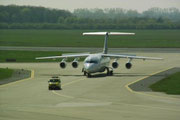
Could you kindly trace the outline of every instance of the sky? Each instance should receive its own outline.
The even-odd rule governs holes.
[[[74,9],[81,8],[121,8],[128,9],[137,10],[140,12],[141,12],[150,8],[155,7],[166,8],[175,7],[179,9],[180,9],[180,0],[0,0],[0,5],[9,5],[11,4],[22,5],[41,6],[50,8],[63,9],[73,11]]]

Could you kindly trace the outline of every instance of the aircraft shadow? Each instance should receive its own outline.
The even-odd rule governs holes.
[[[148,77],[152,76],[151,74],[137,73],[114,73],[113,76],[107,76],[107,74],[105,73],[100,73],[98,74],[94,74],[90,77],[92,78],[105,77],[139,77],[137,76],[144,77]],[[154,76],[165,76],[167,75],[152,75]]]
[[[150,76],[148,77],[153,76],[166,76],[164,75],[154,75],[141,73],[114,73],[114,75],[112,76],[119,77],[138,77],[139,76],[143,77],[147,77]]]
[[[148,77],[152,76],[151,74],[137,73],[114,73],[113,76],[107,76],[106,73],[100,73],[98,74],[91,74],[93,75],[89,78],[94,78],[109,77],[138,77],[139,76],[144,77]],[[50,76],[48,77],[57,76],[62,76],[69,77],[67,76],[79,77],[83,76],[86,77],[82,74],[83,75],[77,75],[63,74],[65,75],[61,74],[40,74],[43,76]],[[162,75],[153,75],[154,76],[166,76],[166,74]]]
[[[41,76],[47,76],[51,77],[56,76],[70,76],[79,77],[84,75],[71,75],[65,74],[67,75],[59,74],[41,74]]]

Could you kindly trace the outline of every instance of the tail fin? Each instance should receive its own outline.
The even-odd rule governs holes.
[[[103,51],[104,54],[107,54],[108,50],[107,41],[108,43],[108,36],[111,35],[122,35],[120,36],[125,35],[135,35],[135,33],[131,33],[117,32],[90,32],[86,33],[83,33],[83,35],[94,35],[101,36],[105,36],[104,46]]]

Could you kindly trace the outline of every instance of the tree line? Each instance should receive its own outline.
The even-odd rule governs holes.
[[[18,6],[14,5],[4,6],[0,5],[0,29],[180,29],[180,13],[179,9],[175,8],[169,8],[165,9],[157,8],[152,8],[144,12],[140,13],[135,10],[127,10],[119,8],[103,9],[77,9],[72,12],[66,10],[52,9],[42,7],[24,6]]]
[[[158,19],[160,18],[172,20],[174,22],[180,21],[180,13],[179,9],[175,8],[161,8],[153,7],[155,8],[151,8],[146,11],[144,11],[141,13],[140,13],[136,10],[128,10],[120,8],[114,8],[98,9],[99,8],[91,9],[78,9],[74,10],[73,14],[76,16],[83,18],[109,18],[113,19],[134,18],[154,18]]]

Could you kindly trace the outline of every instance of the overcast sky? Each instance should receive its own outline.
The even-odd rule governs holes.
[[[120,8],[137,10],[140,12],[141,12],[148,9],[148,8],[157,7],[164,8],[175,7],[179,9],[180,9],[180,0],[0,0],[0,5],[7,5],[11,4],[22,5],[41,6],[52,8],[64,9],[72,11],[77,8]]]

